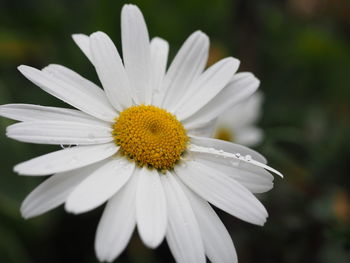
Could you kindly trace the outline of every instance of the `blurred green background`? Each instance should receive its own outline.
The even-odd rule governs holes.
[[[26,80],[16,69],[18,65],[25,64],[40,68],[50,63],[62,64],[75,70],[84,76],[98,83],[96,74],[92,66],[71,40],[71,33],[91,33],[98,30],[108,33],[120,48],[120,11],[123,4],[130,2],[139,5],[145,16],[151,36],[161,36],[170,42],[171,58],[190,33],[199,28],[211,37],[211,62],[226,56],[234,56],[241,60],[241,71],[252,71],[261,81],[261,89],[265,94],[264,114],[259,124],[264,130],[266,136],[263,143],[256,148],[268,158],[271,166],[285,174],[285,180],[275,179],[275,189],[260,196],[270,215],[267,224],[262,228],[245,223],[223,213],[219,213],[234,240],[240,263],[263,262],[300,262],[341,263],[350,262],[350,139],[350,0],[179,0],[175,1],[155,0],[133,1],[99,0],[26,0],[20,1],[0,0],[0,104],[13,103],[28,103],[58,106],[66,106]],[[78,216],[65,213],[62,207],[37,218],[29,220],[22,219],[19,213],[20,203],[32,189],[41,182],[42,178],[20,177],[11,170],[15,164],[58,148],[56,147],[21,143],[5,138],[5,128],[13,121],[0,118],[0,263],[15,262],[97,262],[93,248],[95,230],[103,208]],[[146,249],[135,234],[127,249],[116,262],[173,262],[165,242],[155,251]]]

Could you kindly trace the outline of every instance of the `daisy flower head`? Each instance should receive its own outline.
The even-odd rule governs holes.
[[[174,257],[177,262],[205,262],[207,257],[213,262],[237,262],[234,246],[227,231],[209,203],[240,219],[256,225],[263,225],[268,217],[265,208],[253,194],[271,190],[273,178],[269,171],[279,173],[267,165],[264,157],[251,149],[235,144],[206,137],[217,117],[232,106],[253,94],[260,83],[252,74],[236,74],[239,64],[237,59],[227,57],[205,70],[210,39],[199,30],[188,37],[167,69],[168,43],[159,37],[150,40],[142,13],[135,5],[124,5],[121,16],[123,60],[112,41],[105,33],[97,32],[88,36],[80,34],[73,35],[74,40],[96,69],[103,89],[64,66],[52,64],[40,70],[27,66],[20,66],[19,71],[28,79],[45,91],[77,109],[60,108],[23,104],[8,104],[0,107],[0,115],[19,121],[7,128],[7,136],[22,142],[61,145],[75,145],[18,164],[14,169],[18,174],[33,176],[51,176],[29,194],[22,204],[21,213],[26,218],[37,216],[64,204],[66,211],[77,214],[89,211],[107,202],[96,232],[95,247],[98,260],[111,262],[122,253],[136,228],[143,243],[150,248],[156,248],[165,238]]]
[[[258,144],[262,141],[263,137],[263,131],[256,124],[260,117],[262,110],[263,96],[262,92],[256,92],[250,97],[225,112],[219,116],[215,125],[214,130],[214,137],[223,140],[230,141],[248,146],[254,146]]]

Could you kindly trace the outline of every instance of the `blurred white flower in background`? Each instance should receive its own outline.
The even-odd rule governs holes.
[[[262,105],[264,97],[262,92],[256,92],[250,97],[244,101],[228,110],[226,112],[219,116],[215,126],[214,133],[214,137],[216,138],[241,144],[248,146],[254,146],[260,143],[263,139],[264,134],[262,129],[260,129],[257,125],[262,113]]]

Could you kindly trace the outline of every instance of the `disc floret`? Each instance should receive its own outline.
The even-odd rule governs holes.
[[[113,136],[116,144],[121,147],[121,153],[132,159],[140,166],[146,166],[160,170],[167,170],[172,169],[179,160],[186,149],[189,139],[183,126],[174,115],[163,109],[153,106],[139,105],[141,106],[132,106],[121,112],[113,126]]]

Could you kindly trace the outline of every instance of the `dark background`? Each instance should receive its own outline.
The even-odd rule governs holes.
[[[263,116],[259,124],[265,131],[265,140],[256,148],[268,158],[271,166],[278,169],[285,175],[285,179],[275,178],[275,189],[260,196],[269,211],[268,223],[263,227],[249,225],[223,213],[219,212],[235,243],[240,263],[263,262],[300,262],[341,263],[350,262],[350,153],[350,1],[346,0],[179,0],[175,1],[155,0],[127,1],[137,4],[143,11],[151,36],[161,36],[170,42],[171,58],[190,33],[199,28],[211,37],[211,62],[226,56],[233,56],[242,60],[240,71],[252,71],[261,81],[261,89],[265,95],[265,100]],[[0,104],[13,103],[28,103],[57,106],[66,106],[29,82],[15,69],[18,65],[25,64],[40,68],[50,63],[62,64],[75,70],[84,76],[98,83],[96,74],[92,66],[71,40],[71,33],[91,33],[98,30],[108,33],[120,48],[120,10],[125,1],[107,0],[34,0],[30,1],[0,0]],[[0,262],[33,262],[37,263],[76,262],[97,262],[93,248],[95,230],[103,208],[78,216],[65,213],[61,207],[42,216],[29,220],[22,219],[19,213],[20,203],[32,189],[41,182],[42,178],[20,177],[11,170],[15,164],[58,148],[56,147],[21,143],[5,138],[5,129],[12,121],[0,118]],[[135,234],[126,251],[116,262],[168,262],[173,260],[165,243],[155,251],[146,249]]]

